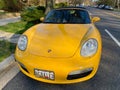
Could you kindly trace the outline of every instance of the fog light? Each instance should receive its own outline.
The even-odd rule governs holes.
[[[86,68],[88,69],[81,70],[73,71],[70,73],[69,74],[69,75],[73,75],[85,73],[93,70],[93,68]]]
[[[91,75],[91,73],[93,70],[93,68],[86,68],[88,69],[81,70],[77,70],[70,73],[69,74],[67,77],[67,80],[70,80],[82,78],[88,76],[90,73]]]

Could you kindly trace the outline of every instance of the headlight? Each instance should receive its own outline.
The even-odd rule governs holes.
[[[81,55],[85,57],[91,56],[96,53],[96,52],[98,48],[98,44],[96,40],[94,39],[90,39],[86,41],[83,45],[81,49]]]
[[[19,38],[18,43],[18,48],[23,51],[24,50],[26,49],[27,45],[27,36],[23,35]]]

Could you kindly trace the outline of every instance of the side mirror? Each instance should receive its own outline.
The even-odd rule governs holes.
[[[93,24],[94,23],[101,20],[100,19],[99,17],[93,17],[92,20]]]
[[[40,20],[41,21],[43,22],[44,21],[44,17],[41,17]]]

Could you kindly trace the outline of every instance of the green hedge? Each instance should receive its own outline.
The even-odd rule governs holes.
[[[42,17],[46,14],[44,14],[45,10],[45,7],[41,6],[36,6],[38,7],[32,6],[31,7],[27,7],[21,12],[21,16],[22,20],[29,22],[33,21],[37,21],[41,19],[39,18]]]
[[[3,9],[5,6],[4,0],[0,0],[0,9]]]

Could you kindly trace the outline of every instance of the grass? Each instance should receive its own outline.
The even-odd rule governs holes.
[[[6,13],[4,12],[0,12],[0,15],[4,15]]]
[[[0,40],[0,63],[2,61],[13,53],[14,53],[16,45],[16,44],[11,43],[7,41]]]
[[[0,30],[13,33],[17,34],[21,34],[29,28],[34,25],[34,24],[30,22],[31,23],[28,23],[24,21],[19,21],[21,22],[10,23],[6,25],[2,26],[0,26]],[[4,40],[0,40],[0,62],[2,62],[5,58],[9,57],[12,53],[14,53],[16,45],[17,44],[11,43],[9,42]]]
[[[20,34],[21,34],[29,28],[35,24],[31,23],[28,23],[24,21],[19,21],[21,22],[10,23],[6,25],[2,26],[0,26],[0,30],[13,33]]]

